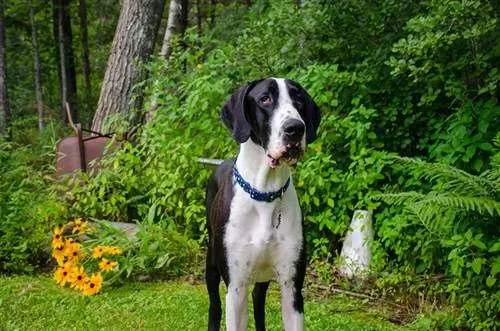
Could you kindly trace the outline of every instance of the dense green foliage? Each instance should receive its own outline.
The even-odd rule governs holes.
[[[49,143],[50,137],[42,137],[40,145],[26,146],[15,143],[10,143],[0,140],[0,213],[1,217],[0,226],[0,273],[11,273],[28,272],[47,263],[49,259],[47,234],[51,229],[55,219],[59,219],[64,213],[65,207],[58,203],[51,181],[45,176],[49,171],[50,163],[54,156],[53,148],[44,148],[45,144]]]
[[[463,313],[459,318],[461,322],[485,329],[493,329],[500,310],[500,285],[497,281],[500,273],[500,241],[497,228],[500,215],[500,165],[498,161],[499,152],[492,160],[491,169],[476,176],[454,167],[438,163],[428,163],[415,159],[404,158],[400,160],[405,166],[406,171],[419,181],[428,183],[424,189],[400,193],[386,193],[380,196],[393,206],[405,207],[394,216],[385,220],[379,227],[380,244],[384,246],[386,252],[394,256],[392,264],[408,274],[444,274],[445,278],[438,281],[438,291],[446,292],[454,303],[463,304]]]
[[[457,310],[451,318],[442,322],[447,327],[498,328],[500,307],[499,234],[499,146],[494,144],[500,123],[499,86],[500,40],[499,3],[484,0],[406,1],[391,0],[375,2],[351,1],[304,1],[299,8],[293,1],[256,1],[248,10],[236,5],[218,6],[220,19],[201,34],[193,29],[180,39],[169,61],[154,60],[149,63],[150,77],[136,89],[147,96],[146,110],[155,109],[154,120],[138,129],[134,144],[128,143],[104,163],[103,171],[68,193],[75,201],[68,214],[118,221],[146,220],[168,225],[174,235],[203,244],[206,238],[204,199],[204,187],[212,170],[196,162],[199,157],[224,158],[232,157],[238,149],[219,119],[219,111],[226,98],[243,82],[268,76],[283,76],[299,81],[316,100],[323,114],[318,141],[311,145],[293,175],[305,217],[306,238],[311,258],[316,261],[332,261],[338,255],[353,212],[357,207],[373,211],[375,233],[373,270],[378,279],[375,294],[395,293],[453,305]],[[20,178],[10,166],[17,157],[2,157],[3,174]],[[152,267],[157,263],[146,246],[142,254]],[[31,214],[18,207],[12,213],[18,220]],[[32,206],[42,199],[30,198]],[[174,243],[173,250],[183,249]]]

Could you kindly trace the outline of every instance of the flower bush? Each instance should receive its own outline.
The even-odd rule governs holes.
[[[112,260],[123,251],[115,246],[108,246],[98,245],[92,248],[92,244],[81,240],[83,235],[94,230],[89,225],[87,221],[78,218],[69,222],[65,226],[57,227],[53,231],[52,244],[52,257],[57,261],[57,268],[54,275],[55,280],[62,286],[69,284],[70,287],[80,291],[87,296],[93,295],[100,292],[104,279],[113,272],[117,272],[119,262]]]

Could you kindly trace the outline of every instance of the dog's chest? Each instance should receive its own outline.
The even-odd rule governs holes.
[[[230,278],[244,278],[258,282],[270,280],[275,277],[276,272],[295,261],[301,248],[302,242],[301,216],[297,201],[295,192],[288,192],[282,198],[269,203],[258,202],[250,199],[246,193],[237,189],[232,202],[229,220],[225,233],[225,242]]]

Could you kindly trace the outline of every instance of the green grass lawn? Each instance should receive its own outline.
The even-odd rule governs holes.
[[[17,277],[0,277],[0,330],[163,330],[206,330],[208,297],[204,286],[179,282],[138,283],[111,288],[103,287],[103,293],[93,297],[86,297],[68,288],[60,288],[50,277],[15,276]],[[306,299],[306,329],[322,331],[337,330],[399,330],[404,329],[389,322],[385,313],[380,309],[376,309],[359,300],[336,295],[332,295],[325,299]],[[266,309],[268,330],[282,330],[279,296],[279,292],[276,286],[271,286]],[[252,318],[249,323],[251,330],[254,330]]]

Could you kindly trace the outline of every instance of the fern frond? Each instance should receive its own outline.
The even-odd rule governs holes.
[[[479,196],[490,196],[498,190],[498,185],[493,181],[486,177],[476,176],[452,166],[444,164],[426,162],[415,158],[401,157],[397,157],[398,161],[407,165],[410,166],[420,179],[424,178],[431,181],[435,181],[442,180],[444,184],[443,191],[453,191],[457,194],[465,194]]]
[[[414,191],[409,192],[393,193],[385,193],[372,196],[372,198],[383,201],[389,204],[396,205],[406,204],[413,203],[426,197],[425,195]]]
[[[437,205],[439,206],[456,208],[464,210],[468,212],[475,212],[481,215],[488,215],[493,217],[500,216],[500,202],[496,201],[493,199],[486,197],[478,197],[464,196],[448,195],[442,194],[438,196],[427,197],[415,203],[421,205],[428,205],[432,209],[431,205]]]
[[[488,170],[482,173],[479,177],[485,178],[487,180],[491,181],[495,186],[495,192],[499,192],[500,190],[500,167],[495,167],[495,168]]]
[[[447,233],[448,233],[451,228],[456,215],[455,211],[445,208],[433,208],[433,206],[422,204],[415,203],[413,204],[407,205],[405,209],[417,220],[421,223],[428,232],[438,238],[440,238]]]

